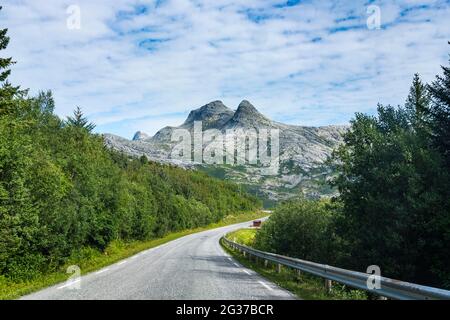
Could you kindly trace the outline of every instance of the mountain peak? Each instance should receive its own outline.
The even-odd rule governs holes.
[[[191,111],[191,115],[193,113],[199,114],[212,113],[219,113],[229,111],[230,109],[225,106],[222,101],[218,100],[209,103],[197,109]]]
[[[255,117],[253,116],[263,117],[263,115],[247,100],[243,100],[239,105],[237,110],[236,111],[235,116],[242,117],[242,116],[249,117]]]
[[[255,112],[258,112],[256,108],[247,100],[242,100],[238,107],[238,110],[241,109],[247,110]]]
[[[204,123],[204,127],[215,127],[223,125],[227,121],[233,117],[233,111],[224,105],[222,101],[216,100],[190,112],[188,117],[182,126],[191,126],[194,121],[201,121]]]
[[[228,127],[253,127],[255,128],[265,126],[271,126],[271,121],[263,115],[247,100],[243,100],[239,105],[233,117],[228,124]]]
[[[142,141],[147,139],[151,137],[149,136],[143,132],[139,131],[137,131],[133,137],[132,141]]]

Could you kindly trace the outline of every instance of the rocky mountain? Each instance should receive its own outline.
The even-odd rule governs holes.
[[[326,181],[332,173],[324,162],[338,144],[342,142],[342,134],[347,130],[347,126],[338,126],[310,127],[289,125],[273,121],[263,116],[249,101],[243,100],[235,111],[227,107],[220,101],[214,101],[190,112],[185,122],[177,127],[165,127],[151,137],[142,132],[137,132],[131,141],[124,138],[109,134],[104,135],[106,145],[133,156],[145,155],[152,160],[205,171],[209,174],[224,179],[229,179],[244,185],[250,190],[271,201],[285,199],[302,193],[310,197],[326,196],[336,192],[327,185]],[[275,173],[270,175],[263,174],[260,166],[248,163],[241,165],[196,163],[177,159],[172,155],[173,148],[178,143],[170,141],[175,129],[185,129],[192,133],[196,121],[201,121],[203,130],[216,129],[224,133],[228,130],[246,130],[277,129],[279,133],[279,167]],[[222,148],[222,141],[206,142],[202,145],[204,149],[218,143]],[[224,145],[230,142],[224,140]]]

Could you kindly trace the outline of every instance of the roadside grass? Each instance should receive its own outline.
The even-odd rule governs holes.
[[[16,299],[22,296],[38,290],[67,280],[72,274],[66,273],[67,268],[72,265],[79,266],[82,276],[95,271],[145,250],[155,247],[187,235],[221,227],[253,220],[266,216],[267,213],[258,211],[233,215],[229,215],[219,222],[208,225],[208,226],[171,233],[163,237],[145,241],[136,241],[132,242],[114,241],[102,252],[92,248],[84,248],[76,252],[69,258],[67,263],[56,271],[48,274],[40,274],[28,281],[15,281],[0,275],[0,300]]]
[[[222,247],[238,261],[244,266],[255,271],[257,273],[296,295],[299,299],[308,300],[366,300],[368,297],[364,291],[352,289],[344,285],[333,283],[330,293],[326,291],[324,284],[324,279],[304,273],[298,274],[296,270],[285,267],[282,268],[280,274],[276,270],[275,265],[269,264],[267,268],[261,263],[257,263],[246,258],[239,252],[231,249],[221,241]],[[257,230],[255,229],[240,229],[227,235],[228,239],[247,246],[252,246]]]
[[[227,238],[233,241],[247,246],[251,246],[253,245],[256,234],[256,229],[241,229],[234,232],[227,234]]]

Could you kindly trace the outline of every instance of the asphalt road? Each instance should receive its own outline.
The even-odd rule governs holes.
[[[186,236],[157,247],[145,251],[97,271],[81,277],[71,283],[62,283],[23,297],[21,299],[82,299],[86,300],[103,299],[111,300],[118,299],[130,299],[134,300],[143,299],[187,299],[191,300],[208,299],[222,300],[259,299],[295,299],[292,294],[261,277],[251,270],[244,267],[224,252],[219,243],[220,237],[226,233],[249,225],[249,223],[242,223]]]

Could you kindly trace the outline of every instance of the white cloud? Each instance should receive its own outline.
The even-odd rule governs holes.
[[[366,29],[366,2],[320,1],[304,1],[294,6],[279,6],[284,1],[266,0],[185,0],[134,1],[78,0],[81,9],[81,30],[67,30],[66,25],[66,9],[73,1],[22,1],[7,1],[1,13],[1,25],[9,27],[12,40],[7,53],[19,62],[14,68],[11,80],[35,91],[42,89],[53,89],[56,98],[58,115],[65,116],[77,105],[82,106],[100,130],[109,130],[129,137],[137,128],[152,133],[167,124],[182,120],[189,110],[219,98],[234,109],[241,99],[249,99],[264,113],[278,120],[305,125],[322,125],[347,122],[355,112],[374,112],[377,102],[396,104],[403,103],[414,72],[419,72],[429,82],[447,60],[449,32],[447,19],[450,13],[448,1],[378,1],[382,16],[383,30]]]

